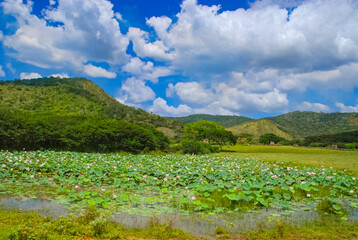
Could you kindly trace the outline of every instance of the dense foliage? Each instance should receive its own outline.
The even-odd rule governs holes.
[[[159,149],[164,150],[170,141],[160,132],[149,126],[143,126],[114,119],[73,115],[67,116],[47,115],[31,113],[24,111],[18,111],[0,110],[0,146],[4,149],[20,150],[24,148],[29,150],[46,149],[67,150],[93,152],[106,152],[125,151],[135,153]]]
[[[292,112],[275,117],[265,118],[279,124],[281,129],[286,132],[297,138],[304,138],[310,136],[326,135],[330,134],[334,134],[358,130],[358,113],[327,113],[305,112]]]
[[[284,138],[276,136],[276,135],[271,133],[269,134],[265,134],[260,136],[260,143],[265,144],[271,144],[269,143],[274,142],[276,144],[280,142],[285,140]]]
[[[203,120],[199,120],[198,122],[189,123],[185,124],[184,129],[184,137],[190,139],[194,141],[203,141],[207,139],[208,143],[212,143],[220,146],[221,149],[225,144],[229,143],[232,144],[236,144],[236,138],[230,131],[226,131],[225,128],[217,123],[210,121]]]
[[[306,145],[311,145],[312,143],[321,144],[324,146],[335,144],[337,144],[339,148],[340,147],[345,147],[347,143],[348,144],[358,143],[358,131],[353,131],[351,132],[347,132],[335,134],[327,135],[314,136],[306,137],[304,141]]]
[[[148,113],[141,109],[137,109],[122,104],[109,95],[95,84],[89,80],[81,78],[67,78],[63,79],[50,77],[46,78],[27,80],[5,81],[0,81],[0,108],[11,110],[21,110],[26,111],[31,114],[67,116],[71,115],[80,116],[102,117],[120,119],[133,123],[149,125],[155,127],[164,127],[172,129],[178,133],[182,132],[183,124],[173,120]]]
[[[253,119],[247,117],[239,116],[219,115],[199,114],[193,114],[195,115],[191,115],[184,117],[172,117],[170,118],[184,123],[189,123],[196,122],[200,120],[212,121],[217,123],[225,127],[226,128],[232,127],[246,122],[253,121]]]
[[[213,146],[207,143],[199,141],[195,141],[187,139],[183,139],[181,142],[181,149],[184,154],[205,154],[217,152],[219,151],[218,147]]]

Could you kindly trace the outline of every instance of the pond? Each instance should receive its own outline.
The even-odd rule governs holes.
[[[178,212],[172,213],[164,213],[159,215],[149,216],[145,216],[137,214],[124,213],[114,214],[113,219],[121,225],[130,228],[145,228],[151,220],[161,224],[170,224],[175,228],[179,228],[195,236],[213,239],[215,236],[215,229],[219,226],[233,233],[236,233],[260,229],[265,229],[275,224],[276,220],[288,222],[294,225],[302,225],[313,221],[318,220],[322,217],[318,212],[314,211],[314,206],[306,206],[305,210],[298,208],[294,211],[287,211],[277,208],[265,208],[256,211],[243,213],[239,212],[223,213],[212,215],[196,213],[192,213],[188,216]],[[58,204],[48,200],[40,199],[26,199],[10,196],[3,196],[0,200],[0,208],[7,209],[18,209],[24,211],[32,210],[43,216],[47,216],[55,218],[62,216],[66,217],[71,212],[66,208],[70,205],[62,204]],[[347,207],[350,221],[358,221],[358,213],[356,209]]]

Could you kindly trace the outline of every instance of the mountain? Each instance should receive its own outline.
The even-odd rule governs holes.
[[[254,140],[258,141],[260,136],[262,135],[271,133],[276,135],[277,136],[290,140],[292,140],[294,137],[288,133],[280,129],[280,125],[269,120],[264,119],[261,119],[249,122],[248,122],[229,128],[226,129],[230,131],[235,135],[241,135],[246,134],[253,135]]]
[[[353,131],[358,130],[358,113],[327,113],[305,112],[299,112],[297,111],[273,117],[265,118],[267,120],[274,122],[280,126],[280,129],[298,138],[304,138],[309,136],[313,136],[334,134]]]
[[[172,129],[176,132],[182,131],[183,124],[177,121],[171,119],[148,113],[144,110],[138,109],[121,104],[90,80],[79,78],[67,78],[63,79],[50,77],[46,78],[27,80],[4,81],[0,81],[0,108],[16,111],[20,110],[25,112],[61,116],[86,116],[119,119],[133,123],[144,124],[156,127],[163,127]]]
[[[195,115],[191,115],[184,117],[171,117],[171,119],[179,121],[185,123],[189,123],[196,122],[200,120],[212,121],[217,123],[225,127],[226,128],[228,128],[247,122],[255,120],[247,117],[240,116],[220,115],[199,114],[193,114]]]
[[[354,142],[358,143],[358,131],[352,131],[350,132],[346,132],[334,134],[327,135],[313,136],[312,136],[305,138],[305,142],[308,146],[309,145],[312,143],[323,143],[327,145],[331,144],[348,143],[354,143]]]

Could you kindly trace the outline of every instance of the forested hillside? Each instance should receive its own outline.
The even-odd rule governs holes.
[[[185,123],[189,123],[196,122],[200,120],[212,121],[217,123],[225,127],[226,128],[228,128],[247,122],[255,120],[247,117],[239,116],[219,115],[199,114],[193,114],[195,115],[191,115],[184,117],[172,117],[171,119],[177,120],[182,122]]]
[[[279,124],[281,129],[290,134],[298,138],[302,138],[312,136],[334,134],[351,131],[358,130],[358,113],[327,113],[305,112],[293,112],[281,115],[276,117],[264,118]]]
[[[59,116],[88,116],[105,117],[125,120],[132,123],[145,124],[155,127],[166,127],[178,131],[182,131],[182,125],[180,122],[171,120],[171,119],[148,113],[144,110],[138,109],[121,104],[91,81],[83,78],[68,78],[64,79],[51,77],[47,78],[27,80],[5,81],[0,81],[0,108],[14,110],[34,111],[40,114],[49,114]]]
[[[82,151],[94,151],[105,152],[124,151],[136,153],[159,149],[164,150],[169,144],[169,139],[155,128],[162,128],[169,129],[173,132],[181,132],[183,127],[182,123],[121,104],[106,93],[91,81],[80,78],[73,79],[43,78],[43,79],[8,81],[0,81],[0,148],[17,150],[25,148],[29,150],[46,149]]]
[[[350,131],[352,132],[347,132],[334,134],[328,135],[312,136],[305,138],[305,144],[308,145],[312,144],[313,143],[321,143],[325,145],[345,143],[358,143],[358,131]]]
[[[185,123],[196,122],[200,120],[207,120],[216,122],[224,126],[237,135],[249,134],[254,136],[255,139],[258,139],[260,135],[271,133],[287,139],[304,139],[305,137],[312,136],[327,135],[353,131],[358,130],[358,113],[327,113],[305,112],[300,112],[296,111],[274,117],[270,117],[256,120],[240,116],[217,116],[202,114],[191,115],[186,117],[171,118]]]
[[[268,134],[272,133],[279,137],[281,137],[288,140],[291,140],[295,137],[281,130],[279,125],[271,121],[265,119],[255,120],[257,121],[247,122],[227,129],[237,136],[244,135],[251,135],[253,136],[253,140],[258,141],[261,135]]]

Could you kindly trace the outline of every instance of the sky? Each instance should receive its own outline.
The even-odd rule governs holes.
[[[257,118],[277,115],[293,111],[338,112],[358,112],[358,0],[179,0],[28,0],[0,0],[0,80],[29,79],[44,77],[83,77],[93,81],[121,103],[164,116],[184,116],[201,113],[220,115],[239,115]]]

